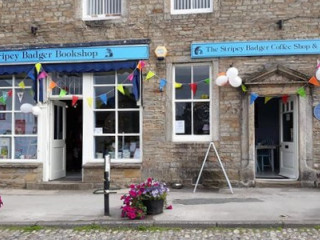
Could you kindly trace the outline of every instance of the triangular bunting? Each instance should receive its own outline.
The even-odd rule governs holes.
[[[0,104],[1,102],[4,106],[6,103],[6,101],[2,95],[0,98]]]
[[[23,89],[25,89],[25,85],[24,81],[22,81],[18,84],[19,86],[20,87]]]
[[[67,91],[63,89],[60,89],[60,92],[59,97],[62,97],[66,95],[67,93]]]
[[[254,103],[254,102],[258,97],[259,95],[256,93],[251,93],[250,96],[250,105]]]
[[[210,79],[208,78],[203,81],[207,84],[210,84]]]
[[[265,104],[273,98],[273,97],[268,96],[266,97],[265,98],[264,102]]]
[[[34,81],[35,81],[34,68],[33,69],[29,71],[27,75]]]
[[[160,84],[159,85],[160,91],[163,91],[163,89],[166,85],[167,81],[164,79],[160,79]]]
[[[35,63],[35,67],[38,74],[39,73],[41,69],[42,66],[41,63],[37,63],[36,65]]]
[[[145,62],[143,61],[139,61],[138,65],[137,66],[137,67],[141,72],[142,68],[144,68],[145,64]]]
[[[77,102],[79,98],[76,96],[72,96],[72,106],[76,105]]]
[[[24,92],[17,92],[17,94],[20,104],[23,98]]]
[[[91,97],[87,97],[87,102],[89,107],[92,108],[93,98]]]
[[[8,96],[8,92],[3,92],[2,95],[5,101],[7,100]]]
[[[13,92],[11,91],[13,90],[9,90],[8,92],[8,96],[11,97],[12,97]]]
[[[241,88],[243,92],[247,92],[247,87],[243,84],[242,83]]]
[[[304,87],[301,87],[297,90],[297,94],[302,97],[306,97],[306,93]]]
[[[320,84],[316,77],[314,76],[309,80],[309,84],[310,83],[316,86],[320,86]]]
[[[151,71],[150,71],[147,73],[146,80],[148,80],[154,76],[155,76],[155,73]]]
[[[51,80],[49,84],[49,88],[52,89],[56,87],[58,85],[53,81]]]
[[[107,105],[107,94],[103,94],[99,96],[100,100],[106,105]]]
[[[124,96],[125,94],[124,89],[122,84],[120,84],[117,86],[117,90],[123,94]]]
[[[289,96],[287,95],[283,95],[282,97],[282,101],[284,104],[287,103]]]
[[[132,82],[134,76],[132,72],[131,74],[129,74],[127,78]]]
[[[190,85],[189,83],[190,88],[193,93],[194,97],[195,96],[197,89],[197,85],[199,84],[195,83],[191,83]]]
[[[47,77],[49,75],[44,71],[43,71],[38,75],[37,79],[40,80],[38,79],[43,79]]]
[[[177,83],[176,81],[175,86],[175,88],[181,88],[182,86],[182,84],[181,83]]]

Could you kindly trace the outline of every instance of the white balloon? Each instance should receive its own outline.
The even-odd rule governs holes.
[[[225,85],[228,81],[228,77],[224,75],[220,75],[222,76],[218,76],[215,81],[216,85],[221,86]]]
[[[237,74],[239,73],[237,68],[234,67],[230,67],[227,71],[226,73],[227,77],[232,78],[234,78],[239,75]]]
[[[241,86],[242,82],[242,79],[238,76],[237,76],[234,78],[229,79],[229,82],[232,87],[237,87]]]
[[[316,76],[317,80],[319,80],[320,82],[320,68],[318,68],[316,72]]]
[[[20,106],[20,110],[24,113],[28,113],[32,112],[33,105],[32,105],[28,103],[25,103]]]
[[[40,107],[36,106],[35,105],[32,109],[32,113],[36,116],[38,116],[41,112],[41,111]]]

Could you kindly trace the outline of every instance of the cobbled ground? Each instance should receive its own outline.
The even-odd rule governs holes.
[[[38,239],[53,240],[65,239],[72,240],[84,239],[97,240],[111,239],[118,240],[133,240],[137,239],[141,240],[148,239],[166,240],[201,239],[234,240],[238,240],[242,239],[247,240],[253,240],[257,239],[268,240],[282,240],[286,239],[295,240],[316,240],[320,239],[320,228],[268,228],[264,229],[260,228],[255,229],[243,228],[218,228],[196,229],[170,229],[164,228],[150,229],[146,228],[142,230],[132,229],[109,229],[101,228],[84,230],[84,228],[74,228],[70,229],[60,228],[42,228],[35,230],[24,228],[13,228],[5,227],[0,229],[0,240],[34,240]]]

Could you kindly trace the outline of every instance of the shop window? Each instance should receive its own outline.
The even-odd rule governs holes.
[[[83,0],[83,4],[84,20],[96,20],[112,18],[121,16],[122,10],[122,0]]]
[[[173,103],[173,141],[209,141],[212,135],[211,130],[211,123],[210,119],[211,113],[211,69],[210,65],[175,65],[173,73],[174,94]]]
[[[212,12],[213,10],[213,1],[211,0],[171,0],[171,13],[174,14],[184,14],[201,13],[205,13]]]
[[[140,153],[141,151],[141,107],[137,105],[135,98],[132,92],[132,83],[128,78],[129,74],[131,74],[133,70],[121,70],[116,72],[98,73],[94,73],[94,94],[95,98],[94,105],[94,127],[95,149],[95,158],[100,159],[106,154],[110,154],[112,161],[127,162],[137,162],[141,161]],[[117,90],[120,84],[123,88],[123,93]]]
[[[56,96],[60,95],[61,89],[65,90],[67,95],[82,95],[83,86],[82,85],[82,74],[80,73],[52,73],[52,78],[58,87],[53,88],[51,94],[52,96]]]
[[[21,76],[0,76],[0,130],[0,159],[37,159],[37,118],[31,113],[24,113],[20,111],[21,104],[28,103],[34,105],[32,86],[32,80]]]

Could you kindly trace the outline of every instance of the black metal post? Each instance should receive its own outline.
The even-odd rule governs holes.
[[[108,153],[106,156],[105,154],[104,163],[105,166],[104,171],[104,215],[106,216],[110,216],[109,198],[110,180],[110,156]]]

